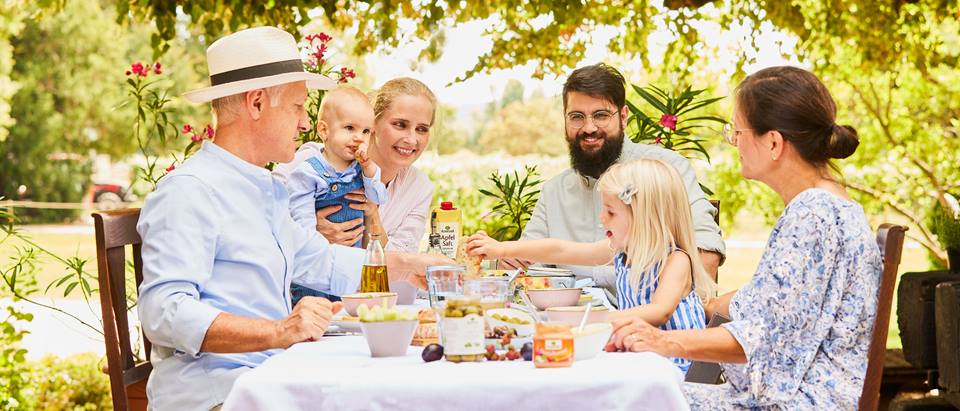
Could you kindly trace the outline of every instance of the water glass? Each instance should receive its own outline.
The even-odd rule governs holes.
[[[466,267],[457,265],[448,265],[446,266],[429,266],[426,270],[426,276],[428,287],[428,293],[431,307],[435,309],[441,308],[444,301],[449,298],[463,295],[463,275]]]
[[[505,277],[487,277],[467,280],[464,285],[464,295],[479,297],[481,305],[484,309],[503,308],[508,300],[509,280]]]

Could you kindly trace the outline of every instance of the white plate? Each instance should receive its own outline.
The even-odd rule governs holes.
[[[344,321],[336,319],[331,320],[331,325],[337,326],[341,331],[352,332],[362,332],[361,326],[359,321]]]

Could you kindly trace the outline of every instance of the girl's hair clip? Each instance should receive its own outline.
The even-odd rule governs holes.
[[[632,184],[627,184],[625,188],[618,194],[619,199],[626,204],[629,205],[631,204],[633,195],[636,194],[637,190]]]

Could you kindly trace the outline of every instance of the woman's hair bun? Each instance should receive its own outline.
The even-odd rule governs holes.
[[[833,125],[832,135],[826,148],[829,158],[843,159],[849,157],[855,152],[859,144],[858,132],[851,126],[847,125]]]

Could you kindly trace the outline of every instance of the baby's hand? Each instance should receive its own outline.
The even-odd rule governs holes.
[[[362,166],[370,160],[367,154],[367,149],[368,147],[366,143],[360,143],[354,153],[355,158]]]
[[[368,147],[366,143],[361,143],[355,151],[354,156],[361,168],[365,177],[371,178],[375,176],[377,167],[376,163],[369,158],[367,151]]]
[[[475,255],[485,256],[488,258],[498,258],[505,257],[505,245],[502,243],[490,237],[484,231],[479,231],[467,239],[467,251],[469,255]]]

